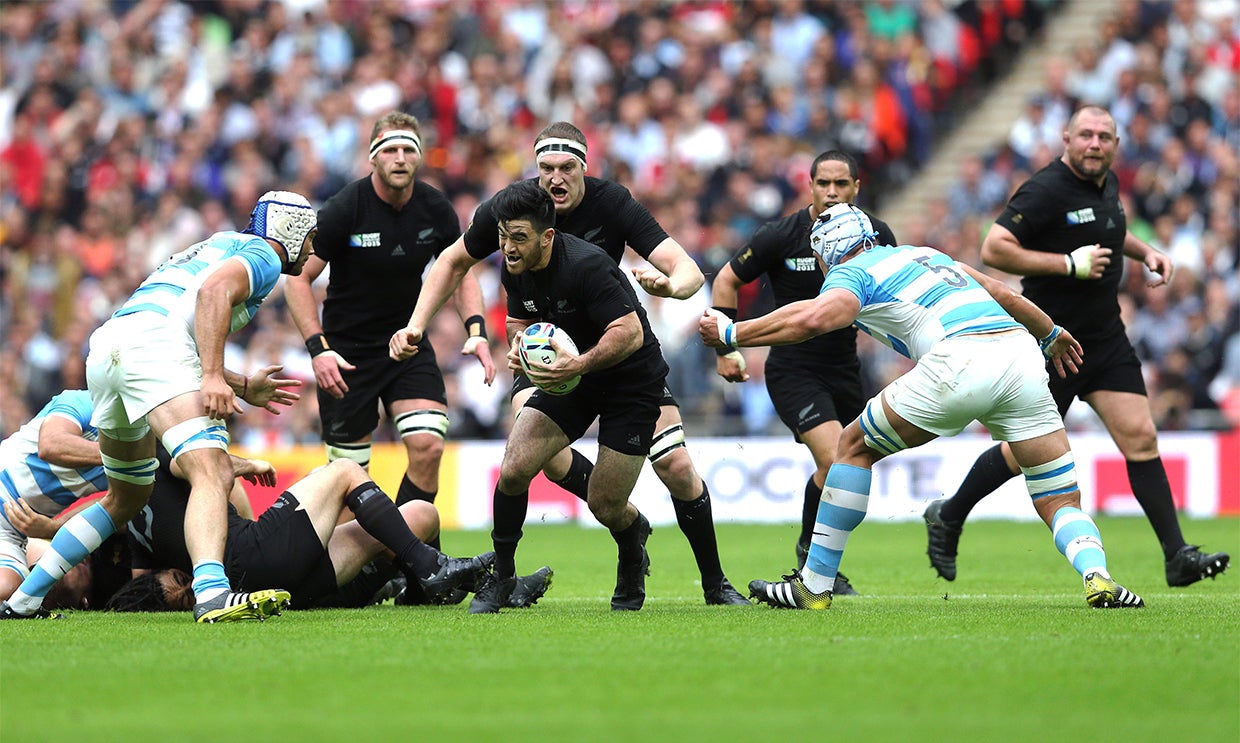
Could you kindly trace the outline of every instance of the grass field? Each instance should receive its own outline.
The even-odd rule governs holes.
[[[556,571],[552,591],[533,609],[470,617],[464,607],[395,607],[290,613],[266,623],[196,626],[185,615],[73,613],[61,622],[9,622],[0,628],[0,741],[110,741],[266,740],[271,741],[504,740],[575,741],[621,740],[1007,740],[1240,741],[1240,570],[1186,589],[1167,589],[1154,537],[1143,518],[1101,518],[1112,574],[1148,601],[1144,610],[1102,611],[1086,607],[1079,579],[1058,553],[1040,523],[976,522],[966,528],[957,582],[939,581],[927,564],[922,523],[865,523],[854,536],[843,567],[865,596],[842,598],[826,613],[703,606],[689,549],[675,526],[657,528],[649,543],[652,559],[646,608],[637,614],[607,611],[614,578],[614,545],[604,531],[564,526],[528,526],[517,563],[523,573],[549,563]],[[775,579],[792,564],[795,526],[719,525],[724,566],[739,589],[752,578]],[[1240,519],[1183,522],[1187,537],[1240,557]],[[446,533],[444,545],[458,555],[490,548],[485,532]]]

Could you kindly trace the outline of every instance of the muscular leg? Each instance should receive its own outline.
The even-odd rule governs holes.
[[[531,408],[522,410],[515,422],[506,446],[499,478],[493,496],[494,523],[492,537],[496,554],[495,573],[499,579],[515,578],[515,552],[521,536],[528,505],[528,491],[530,482],[552,457],[568,446],[569,440],[562,430],[541,411]]]
[[[698,475],[684,442],[683,423],[678,406],[673,405],[661,406],[650,457],[654,471],[670,492],[679,527],[691,546],[700,573],[703,589],[707,592],[717,591],[725,581],[718,550],[709,491],[703,479]]]
[[[802,527],[797,544],[797,555],[798,567],[802,567],[807,556],[823,487],[844,427],[839,420],[825,422],[799,434],[801,441],[809,448],[815,464],[815,471],[805,486],[801,523]]]
[[[1185,544],[1180,528],[1166,472],[1159,454],[1156,431],[1149,408],[1148,397],[1133,393],[1109,391],[1096,391],[1082,397],[1097,413],[1126,460],[1128,475],[1133,493],[1158,537],[1165,559],[1170,560]]]
[[[554,453],[543,466],[543,471],[547,479],[583,501],[587,500],[589,478],[595,465],[585,455],[574,449],[567,446]],[[511,404],[514,419],[520,412],[535,390],[534,386],[517,391],[512,397]]]
[[[887,403],[885,393],[878,398],[885,421],[878,424],[877,430],[863,430],[860,419],[853,421],[842,432],[833,465],[828,472],[818,511],[811,548],[802,576],[805,587],[817,594],[833,590],[838,569],[848,538],[863,519],[867,510],[873,464],[888,454],[871,447],[867,440],[873,441],[874,435],[882,435],[891,453],[923,445],[937,436],[916,426],[897,415]],[[873,401],[866,408],[876,420],[878,412]]]
[[[392,403],[390,412],[407,453],[407,467],[395,500],[398,505],[414,500],[434,502],[438,489],[440,468],[448,425],[446,406],[436,401],[421,399],[396,401]],[[437,533],[429,544],[437,549],[441,546]]]
[[[186,510],[184,529],[187,549],[194,567],[193,585],[196,602],[205,602],[229,590],[231,586],[224,574],[223,561],[227,532],[227,503],[234,481],[231,461],[226,448],[228,443],[226,430],[215,430],[222,424],[201,417],[201,394],[196,391],[179,396],[160,405],[148,413],[147,419],[154,433],[161,438],[192,486]]]
[[[392,552],[367,532],[354,520],[335,528],[327,544],[329,555],[336,572],[337,585],[342,586],[355,578],[364,566],[381,556],[393,557]],[[414,535],[425,542],[436,537],[439,529],[439,515],[433,504],[423,501],[414,501],[398,507],[402,518]]]

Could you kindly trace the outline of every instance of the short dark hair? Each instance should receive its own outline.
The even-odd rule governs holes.
[[[518,219],[527,219],[539,233],[555,226],[555,206],[550,194],[540,187],[535,180],[522,180],[503,189],[492,199],[491,206],[493,216],[500,223]]]
[[[836,161],[844,163],[848,168],[850,176],[855,182],[859,177],[859,167],[856,160],[852,156],[845,152],[840,150],[831,150],[823,153],[816,157],[811,166],[811,180],[816,177],[817,170],[821,163],[829,161]]]
[[[540,141],[547,138],[555,138],[566,139],[580,143],[584,149],[587,145],[586,138],[583,132],[577,127],[571,123],[566,121],[558,121],[550,124],[543,129],[535,138],[535,144]]]

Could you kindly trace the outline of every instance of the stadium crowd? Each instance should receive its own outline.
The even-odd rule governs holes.
[[[307,194],[316,205],[368,170],[365,141],[375,117],[397,108],[422,120],[427,152],[418,176],[445,190],[465,227],[476,205],[512,181],[533,174],[532,136],[549,121],[573,120],[590,139],[590,173],[628,186],[711,276],[762,223],[805,205],[809,163],[822,150],[839,147],[856,155],[863,168],[861,203],[882,214],[883,195],[907,182],[933,154],[935,142],[1008,66],[1058,4],[1052,0],[876,0],[624,1],[256,0],[79,2],[9,2],[0,20],[0,435],[9,435],[60,389],[84,387],[84,342],[148,273],[172,252],[217,230],[243,227],[258,195],[275,187]],[[1123,297],[1161,428],[1224,424],[1225,417],[1192,412],[1229,409],[1231,426],[1240,424],[1240,299],[1237,187],[1240,177],[1240,17],[1235,0],[1123,1],[1090,46],[1048,64],[1044,90],[1031,99],[1005,146],[961,163],[960,183],[923,215],[886,215],[901,242],[936,245],[977,267],[980,239],[1014,187],[1057,154],[1066,117],[1080,101],[1109,106],[1121,128],[1120,174],[1133,230],[1172,255],[1180,269],[1170,290],[1146,291],[1138,271],[1130,270]],[[694,337],[704,293],[689,301],[644,300],[673,372],[669,379],[697,435],[780,432],[755,356],[751,381],[722,391],[711,353]],[[447,379],[453,438],[504,436],[508,386],[481,384],[481,370],[457,356],[465,331],[444,312],[431,333]],[[291,375],[313,382],[309,359],[278,289],[252,325],[231,339],[228,367],[246,370],[280,362]],[[234,440],[247,447],[320,442],[315,395],[303,394],[301,403],[278,418],[254,410],[234,419]],[[504,326],[498,262],[481,263],[492,337]],[[900,371],[873,347],[860,346],[871,392]],[[765,312],[770,296],[756,290],[742,294],[741,316]]]

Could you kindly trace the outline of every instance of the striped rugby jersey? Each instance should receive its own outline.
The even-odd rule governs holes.
[[[247,324],[262,303],[274,288],[282,270],[282,260],[266,240],[255,235],[236,232],[220,232],[170,257],[151,274],[112,317],[118,317],[145,311],[180,319],[193,337],[197,293],[202,283],[228,259],[237,258],[245,265],[249,276],[250,293],[243,303],[233,308],[229,331],[233,332]]]
[[[108,489],[103,466],[72,468],[47,463],[38,457],[39,434],[44,421],[53,416],[66,417],[81,426],[83,439],[98,441],[98,432],[90,423],[93,405],[89,393],[84,390],[68,390],[53,397],[36,416],[0,444],[0,499],[11,500],[22,498],[37,512],[46,516],[55,516],[79,499]]]
[[[958,267],[952,258],[931,247],[906,246],[875,246],[830,269],[821,290],[844,289],[859,297],[861,308],[855,326],[915,362],[941,340],[965,334],[996,332],[1023,327],[1008,314],[979,283]]]

